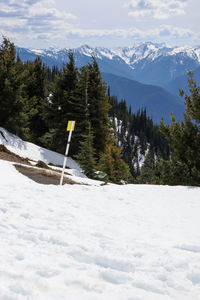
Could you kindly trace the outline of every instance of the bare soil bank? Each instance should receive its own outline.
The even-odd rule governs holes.
[[[47,166],[45,163],[43,168],[38,169],[24,166],[25,165],[31,165],[28,159],[26,158],[21,157],[10,151],[3,145],[0,145],[0,159],[17,163],[23,164],[23,166],[21,165],[15,165],[15,168],[22,174],[28,177],[34,181],[41,184],[48,184],[59,185],[60,179],[60,175],[61,171],[55,171]],[[63,183],[66,184],[79,184],[68,178],[64,178]],[[40,168],[41,166],[41,162],[39,166]],[[69,175],[67,172],[64,173]],[[58,172],[58,174],[55,173]]]
[[[23,166],[19,165],[15,165],[15,168],[22,174],[28,177],[34,181],[41,184],[48,184],[59,185],[60,179],[60,175],[50,171],[47,171],[43,169],[37,169]],[[79,184],[72,180],[64,177],[63,183],[66,184]]]

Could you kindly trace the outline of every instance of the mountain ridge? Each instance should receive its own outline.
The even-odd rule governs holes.
[[[173,112],[177,118],[181,118],[184,111],[184,105],[178,94],[179,87],[187,91],[187,81],[186,79],[188,71],[193,71],[200,68],[200,46],[190,47],[192,46],[172,47],[161,44],[156,44],[148,42],[138,44],[131,47],[118,47],[111,49],[103,47],[92,47],[85,45],[71,49],[74,55],[75,64],[79,68],[91,61],[93,54],[98,63],[101,73],[104,74],[104,79],[111,88],[111,92],[115,94],[119,100],[123,99],[127,100],[127,103],[133,107],[137,108],[140,100],[140,108],[147,106],[150,115],[157,124],[162,117],[169,123],[170,121],[170,116],[169,112]],[[17,54],[23,61],[34,60],[39,55],[44,64],[50,67],[56,66],[61,69],[64,62],[68,62],[68,55],[70,48],[58,49],[59,48],[39,49],[29,49],[16,47]],[[140,89],[140,93],[137,93],[133,90],[138,86],[137,82],[144,85],[144,90]],[[146,85],[154,86],[154,92],[148,93],[149,89]],[[138,99],[134,96],[136,93]],[[112,75],[117,76],[115,79]],[[131,99],[135,98],[134,102]],[[125,84],[125,77],[127,80]]]
[[[167,91],[162,87],[144,84],[124,77],[120,77],[116,75],[107,73],[102,73],[103,78],[107,83],[110,87],[111,95],[118,96],[116,97],[120,100],[126,99],[127,106],[131,106],[133,112],[137,112],[139,109],[146,108],[147,112],[147,115],[151,117],[156,124],[159,124],[162,117],[166,123],[171,123],[171,112],[173,112],[177,119],[183,119],[183,113],[185,110],[184,102],[180,98],[175,96]]]
[[[114,48],[98,47],[92,47],[85,45],[70,49],[74,53],[75,61],[78,68],[90,61],[92,55],[95,56],[99,64],[101,72],[109,73],[125,77],[136,80],[142,83],[153,84],[166,88],[171,81],[183,75],[187,74],[188,71],[192,71],[200,66],[200,46],[190,47],[192,46],[170,47],[163,44],[156,44],[149,42],[145,43],[137,44],[135,46],[129,47],[118,47]],[[17,51],[17,55],[21,57],[23,61],[32,60],[39,55],[45,64],[49,65],[51,67],[55,65],[61,68],[63,63],[67,61],[70,48],[66,48],[60,49],[56,48],[42,49],[38,49],[32,50],[25,48],[16,47]]]

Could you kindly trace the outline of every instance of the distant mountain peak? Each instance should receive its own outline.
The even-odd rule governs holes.
[[[77,67],[81,67],[89,62],[92,55],[95,56],[99,64],[101,71],[136,80],[142,83],[149,84],[158,85],[166,88],[170,82],[179,76],[186,75],[188,71],[193,71],[200,66],[200,46],[181,46],[173,47],[163,44],[148,42],[145,43],[138,43],[128,47],[117,47],[113,48],[99,47],[92,47],[86,44],[76,48],[70,49],[73,51]],[[64,62],[68,61],[68,53],[70,48],[58,49],[60,48],[38,49],[33,50],[17,47],[17,54],[21,57],[23,61],[34,60],[36,56],[40,56],[45,64],[51,67],[57,65],[60,69]]]

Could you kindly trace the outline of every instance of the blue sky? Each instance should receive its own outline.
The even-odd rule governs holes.
[[[0,33],[8,37],[17,45],[22,47],[37,48],[41,48],[56,47],[60,48],[67,47],[77,47],[81,45],[86,44],[93,46],[116,47],[121,46],[131,46],[136,43],[140,42],[149,41],[161,43],[166,43],[170,45],[200,45],[199,20],[200,0],[99,0],[40,0],[0,0]]]

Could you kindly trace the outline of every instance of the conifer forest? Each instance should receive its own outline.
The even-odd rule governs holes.
[[[167,125],[161,120],[160,125],[155,125],[152,120],[147,114],[145,107],[138,111],[134,111],[134,107],[127,107],[126,99],[119,99],[110,93],[110,88],[103,80],[96,59],[92,56],[92,62],[79,69],[75,65],[73,53],[69,51],[68,56],[68,61],[63,63],[62,70],[55,67],[51,68],[43,64],[39,56],[35,61],[22,62],[16,55],[15,45],[5,36],[0,47],[0,125],[11,132],[28,141],[60,153],[64,154],[68,136],[66,129],[68,120],[76,120],[76,125],[71,142],[69,155],[78,161],[87,176],[91,178],[101,179],[107,182],[124,183],[179,185],[189,185],[200,186],[200,88],[193,78],[192,72],[188,76],[189,95],[181,90],[180,94],[185,100],[185,108],[184,121],[176,120],[172,113],[171,124]]]

